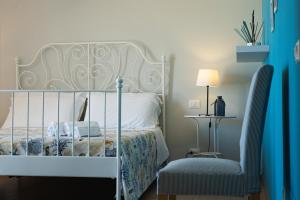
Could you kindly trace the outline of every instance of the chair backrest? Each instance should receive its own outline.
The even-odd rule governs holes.
[[[273,73],[273,66],[265,65],[257,70],[254,75],[252,79],[247,101],[245,113],[242,128],[240,143],[240,163],[241,167],[246,179],[245,182],[246,183],[245,188],[246,192],[250,193],[260,191],[260,185],[259,178],[260,172],[261,150],[262,137],[264,129],[265,119],[268,103],[269,95]]]

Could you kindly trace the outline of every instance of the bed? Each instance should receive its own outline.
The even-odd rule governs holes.
[[[0,131],[0,176],[47,176],[116,178],[116,199],[120,199],[122,193],[125,199],[138,199],[156,177],[156,172],[168,158],[169,154],[165,141],[166,133],[165,115],[166,99],[168,88],[168,69],[164,55],[159,63],[153,60],[147,50],[137,43],[120,41],[112,42],[51,43],[40,48],[28,64],[22,64],[20,59],[16,59],[16,90],[1,90],[0,94],[10,96],[11,104],[8,115]]]

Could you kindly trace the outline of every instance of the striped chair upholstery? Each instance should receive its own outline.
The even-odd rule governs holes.
[[[157,193],[160,195],[211,195],[234,196],[242,196],[260,191],[260,180],[259,182],[260,168],[261,144],[270,89],[273,72],[273,67],[269,65],[265,65],[257,70],[252,79],[245,112],[240,141],[240,162],[225,159],[209,158],[188,158],[172,161],[164,168],[159,171],[157,185]]]
[[[242,128],[240,143],[240,163],[242,171],[245,176],[245,191],[248,193],[252,193],[256,192],[260,190],[260,185],[259,178],[260,172],[261,150],[261,145],[265,121],[265,117],[267,108],[269,94],[273,72],[273,67],[269,65],[265,65],[256,72],[253,77],[251,84],[247,102],[246,107]]]

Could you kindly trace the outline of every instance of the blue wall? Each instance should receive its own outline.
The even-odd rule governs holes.
[[[271,33],[270,24],[270,0],[263,0],[263,16],[265,24],[265,28],[264,39],[266,44],[270,45],[270,54],[265,63],[272,64],[275,68],[273,81],[270,96],[270,101],[267,115],[263,145],[263,162],[264,178],[269,196],[270,200],[282,200],[284,188],[286,189],[287,199],[295,199],[300,200],[300,116],[300,65],[295,63],[293,51],[295,43],[300,37],[300,0],[278,0],[278,10],[275,16],[275,30]]]

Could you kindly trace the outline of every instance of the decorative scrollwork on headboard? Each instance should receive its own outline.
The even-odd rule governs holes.
[[[115,89],[115,81],[119,75],[124,79],[124,90],[128,92],[152,92],[163,95],[167,94],[168,84],[169,79],[168,74],[169,70],[163,55],[161,62],[152,61],[146,53],[146,49],[132,42],[80,42],[78,43],[54,43],[48,44],[41,48],[39,50],[29,64],[22,64],[17,60],[17,85],[19,89],[72,89],[76,90],[85,89]]]
[[[48,44],[39,49],[29,64],[22,64],[19,59],[16,59],[16,84],[19,89],[49,89],[62,90],[66,89],[71,90],[114,90],[116,77],[121,76],[124,82],[123,87],[123,92],[151,92],[162,96],[162,123],[164,135],[166,136],[166,97],[168,93],[169,79],[169,67],[163,55],[161,61],[155,61],[149,58],[145,47],[143,48],[135,43],[124,41],[118,41],[116,42],[87,42],[65,43],[54,43]]]

